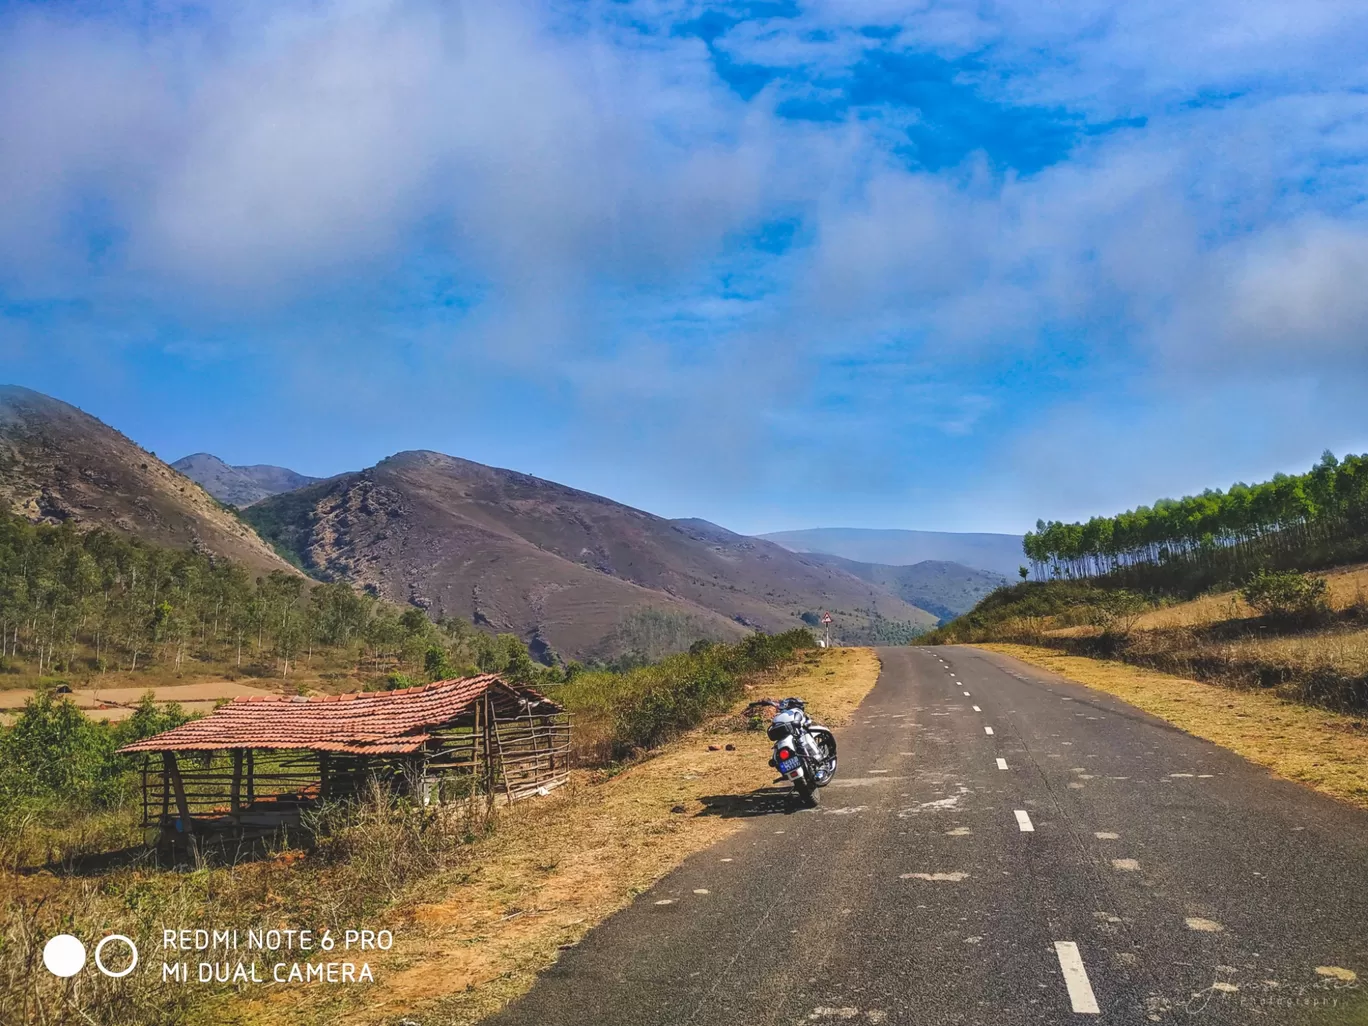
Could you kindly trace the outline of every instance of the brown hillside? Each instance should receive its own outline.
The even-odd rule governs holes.
[[[203,489],[104,423],[70,405],[19,386],[0,386],[0,506],[36,522],[70,522],[82,527],[108,527],[160,545],[203,550],[237,560],[258,573],[279,569],[297,573],[248,527],[218,505]]]
[[[740,536],[700,521],[674,522],[588,493],[526,475],[429,452],[405,452],[366,470],[265,500],[246,512],[264,535],[300,554],[304,563],[323,574],[369,584],[388,598],[425,605],[435,616],[459,615],[545,643],[562,656],[593,656],[628,613],[645,607],[686,614],[718,633],[733,634],[747,627],[781,631],[798,625],[801,612],[832,608],[843,637],[869,630],[871,616],[932,626],[936,618],[849,574],[761,540]]]

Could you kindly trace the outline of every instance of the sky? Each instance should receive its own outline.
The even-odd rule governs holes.
[[[430,449],[540,475],[668,516],[700,516],[743,532],[834,526],[1013,532],[1310,466],[1321,453],[1368,450],[1368,6],[1356,0],[1018,0],[816,0],[812,2],[273,0],[220,4],[0,3],[0,377],[79,405],[169,461],[195,451],[322,476],[365,467],[401,449]]]

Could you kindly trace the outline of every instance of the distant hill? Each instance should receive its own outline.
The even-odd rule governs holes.
[[[928,560],[906,566],[900,566],[860,562],[825,554],[810,554],[810,558],[841,569],[882,588],[911,604],[934,613],[946,622],[970,610],[983,598],[1009,581],[1004,575],[974,569],[955,562]]]
[[[395,601],[412,601],[437,616],[456,615],[524,637],[538,651],[580,658],[611,654],[633,614],[650,611],[694,623],[695,633],[734,638],[751,628],[775,631],[799,626],[801,613],[831,608],[843,639],[876,636],[893,624],[933,625],[937,618],[848,573],[766,541],[742,536],[702,521],[673,522],[604,498],[534,477],[432,452],[403,452],[361,472],[346,474],[260,501],[243,512],[264,536],[294,554],[318,576],[356,581]]]
[[[19,386],[0,386],[0,505],[32,521],[114,529],[160,545],[206,551],[239,561],[258,573],[279,569],[297,573],[254,533],[198,485],[99,420],[66,403]]]
[[[806,530],[777,532],[759,536],[797,552],[824,553],[862,562],[891,565],[911,565],[929,560],[946,561],[1015,578],[1018,568],[1026,562],[1022,549],[1023,536],[1006,534],[937,532],[888,529],[819,528]]]
[[[171,466],[199,484],[219,501],[239,508],[243,508],[270,496],[297,489],[318,482],[320,478],[306,476],[286,468],[268,465],[231,466],[212,454],[196,453],[177,460]]]

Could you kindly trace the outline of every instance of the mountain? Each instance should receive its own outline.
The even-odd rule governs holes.
[[[934,613],[945,622],[971,609],[985,596],[1009,582],[1003,575],[974,569],[955,562],[928,560],[905,566],[878,564],[848,560],[841,557],[823,554],[811,554],[810,558],[843,570],[883,589],[911,604]]]
[[[34,522],[69,522],[79,527],[108,527],[160,545],[208,551],[239,561],[258,573],[279,569],[297,573],[246,526],[200,487],[106,424],[66,403],[19,386],[0,386],[0,505]]]
[[[938,618],[840,569],[760,539],[743,536],[702,521],[670,521],[599,496],[526,475],[431,452],[403,452],[361,472],[346,474],[256,503],[242,513],[265,537],[293,553],[317,576],[355,581],[394,601],[411,601],[437,616],[456,615],[527,638],[535,650],[579,658],[610,654],[634,615],[651,610],[676,623],[690,622],[695,636],[734,637],[751,628],[778,630],[799,626],[801,613],[831,609],[840,638],[885,637],[900,624],[927,627]]]
[[[862,562],[890,565],[910,565],[929,560],[955,562],[969,567],[1014,577],[1025,560],[1022,550],[1022,536],[1005,534],[937,532],[887,529],[819,528],[806,530],[776,532],[759,536],[796,552],[824,553]]]
[[[320,478],[306,476],[286,468],[268,465],[231,466],[212,454],[196,453],[177,460],[171,466],[200,485],[215,498],[224,503],[242,508],[268,497],[316,483]]]

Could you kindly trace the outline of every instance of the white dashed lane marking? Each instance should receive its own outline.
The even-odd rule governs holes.
[[[1088,978],[1077,944],[1071,941],[1056,941],[1054,945],[1064,978],[1073,1012],[1081,1014],[1100,1014],[1100,1009]]]
[[[1200,917],[1192,917],[1185,919],[1185,925],[1191,930],[1202,932],[1222,932],[1224,929],[1223,925],[1215,921]]]
[[[973,711],[977,712],[981,712],[982,711],[980,707],[976,705],[972,706]]]
[[[1014,810],[1015,817],[1021,832],[1033,832],[1034,828],[1033,824],[1026,810]]]
[[[994,734],[993,728],[989,726],[984,727],[985,734],[990,736]]]
[[[1003,758],[999,757],[996,761],[999,770],[1007,770],[1008,768],[1007,761]]]

